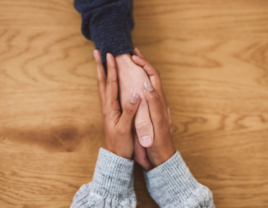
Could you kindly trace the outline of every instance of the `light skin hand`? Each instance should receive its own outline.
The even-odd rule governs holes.
[[[134,91],[140,94],[141,98],[139,108],[135,117],[134,123],[138,139],[140,143],[143,147],[148,147],[152,145],[154,136],[153,126],[150,118],[148,106],[143,94],[143,83],[149,80],[149,77],[141,67],[134,64],[129,54],[123,54],[115,57],[118,72],[118,76],[120,93],[120,98],[121,106],[123,107],[127,101],[128,97],[129,97],[130,93]]]
[[[118,99],[118,86],[117,71],[114,57],[108,53],[106,57],[107,59],[107,77],[101,61],[101,56],[99,50],[94,50],[94,56],[96,64],[97,70],[98,79],[99,95],[102,107],[102,116],[104,125],[105,135],[105,148],[109,151],[119,156],[124,158],[131,159],[133,155],[134,147],[134,142],[132,134],[132,123],[140,102],[140,97],[138,93],[132,92],[128,98],[124,106],[122,114]]]
[[[151,65],[143,56],[139,51],[135,49],[135,54],[132,58],[133,62],[143,68],[146,73],[148,74],[150,81],[145,82],[143,91],[144,95],[149,107],[149,110],[154,129],[154,143],[148,148],[146,148],[147,156],[153,167],[156,167],[167,161],[169,159],[174,155],[175,151],[171,136],[171,132],[170,123],[171,123],[169,111],[163,90],[160,77],[159,72],[151,66]],[[138,160],[137,162],[147,170],[149,170],[142,165]]]

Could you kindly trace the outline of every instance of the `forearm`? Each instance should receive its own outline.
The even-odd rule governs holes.
[[[86,38],[91,39],[94,43],[96,48],[100,50],[103,62],[107,61],[106,60],[106,53],[111,53],[115,56],[126,53],[133,54],[133,49],[131,37],[131,31],[134,26],[132,11],[132,0],[90,0],[92,1],[84,0],[75,0],[74,3],[76,9],[81,13],[82,21],[82,32]]]
[[[181,156],[179,152],[176,152],[170,159],[161,165],[150,171],[145,173],[147,187],[152,197],[158,204],[161,208],[172,207],[178,207],[201,208],[214,208],[213,197],[211,192],[208,188],[197,182],[186,165]]]
[[[76,194],[74,198],[72,203],[71,208],[85,208],[93,206],[97,208],[100,207],[102,208],[127,207],[131,208],[136,207],[136,198],[133,185],[133,174],[134,162],[130,160],[120,157],[104,149],[100,149],[100,150],[92,182],[88,184],[83,185]]]

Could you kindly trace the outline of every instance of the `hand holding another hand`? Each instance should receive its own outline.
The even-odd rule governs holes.
[[[131,128],[134,116],[137,111],[140,101],[139,94],[132,92],[130,97],[124,106],[122,114],[118,100],[118,84],[117,71],[114,58],[111,54],[107,54],[107,78],[106,76],[103,65],[102,65],[99,51],[95,50],[94,55],[97,67],[98,75],[98,79],[99,93],[102,106],[102,112],[105,131],[105,148],[110,151],[119,156],[131,159],[134,151],[134,141]],[[133,62],[143,69],[149,76],[149,80],[145,81],[143,93],[149,107],[149,113],[153,126],[154,140],[152,146],[146,148],[142,147],[137,138],[135,141],[135,150],[134,157],[135,161],[141,165],[144,169],[149,170],[167,161],[176,152],[171,138],[170,127],[170,120],[159,74],[145,59],[138,50],[135,50],[135,54],[132,58]]]
[[[140,97],[138,93],[132,92],[130,97],[125,105],[122,114],[120,107],[118,99],[118,87],[117,72],[114,58],[111,54],[107,53],[107,77],[101,61],[101,56],[99,51],[95,50],[94,53],[97,69],[98,82],[99,90],[99,95],[102,107],[102,114],[105,132],[105,148],[111,152],[119,156],[130,159],[132,158],[134,147],[134,143],[131,128],[132,130],[132,122],[135,114],[138,108]]]
[[[135,54],[132,58],[133,62],[143,68],[148,75],[150,81],[144,82],[144,96],[148,104],[149,108],[150,116],[153,124],[154,134],[154,141],[152,145],[146,149],[147,155],[152,166],[156,167],[163,163],[173,156],[175,152],[175,149],[172,141],[170,125],[171,121],[167,104],[163,90],[159,72],[151,66],[151,65],[144,57],[139,50],[135,49]],[[147,170],[149,169],[143,166],[144,161],[135,153],[135,160],[142,166]]]
[[[148,76],[144,70],[139,66],[134,63],[130,54],[123,54],[115,57],[118,75],[118,79],[120,96],[120,101],[122,108],[123,108],[131,92],[134,91],[140,94],[140,104],[134,120],[134,126],[137,134],[136,135],[142,147],[149,147],[152,145],[154,136],[153,126],[150,118],[148,106],[143,94],[143,83],[149,80]]]

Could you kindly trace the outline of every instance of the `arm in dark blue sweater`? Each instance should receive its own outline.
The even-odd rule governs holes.
[[[131,36],[131,30],[133,29],[134,25],[132,10],[132,0],[74,0],[74,5],[77,11],[81,12],[82,20],[82,32],[85,37],[93,41],[95,45],[96,49],[100,50],[103,62],[107,61],[106,60],[106,53],[111,53],[115,56],[122,54],[127,53],[133,54],[133,48]]]

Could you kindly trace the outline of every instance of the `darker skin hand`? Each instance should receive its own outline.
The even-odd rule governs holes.
[[[98,80],[99,94],[102,107],[102,116],[104,125],[105,133],[105,148],[109,151],[117,155],[128,159],[132,159],[134,148],[134,142],[132,134],[132,123],[136,112],[138,108],[140,98],[138,93],[132,93],[125,105],[122,114],[118,99],[118,88],[117,71],[114,58],[111,54],[107,53],[107,78],[105,73],[104,68],[101,62],[101,56],[99,51],[95,50],[94,53],[97,68]]]
[[[171,134],[169,109],[167,108],[167,104],[163,90],[159,72],[151,66],[151,65],[138,50],[135,50],[135,54],[132,58],[133,62],[143,68],[149,77],[150,81],[144,83],[144,96],[148,104],[149,108],[150,115],[153,125],[154,133],[155,137],[152,146],[145,149],[144,148],[143,157],[136,155],[136,149],[135,152],[135,160],[142,166],[147,170],[151,170],[143,165],[147,159],[152,165],[152,167],[156,167],[160,165],[165,162],[173,156],[175,152],[175,149],[172,141]],[[142,152],[142,149],[138,149],[138,151]],[[147,157],[144,156],[146,153]]]
[[[105,132],[105,148],[111,152],[119,156],[130,159],[133,157],[133,151],[135,161],[139,163],[144,169],[149,170],[160,165],[169,159],[176,152],[171,138],[170,125],[170,119],[162,86],[159,74],[145,59],[139,52],[135,51],[136,55],[132,57],[133,62],[142,68],[148,75],[150,81],[146,81],[143,91],[146,100],[149,107],[150,116],[153,124],[154,129],[155,139],[151,147],[145,148],[141,146],[136,136],[135,143],[134,141],[131,128],[132,126],[133,120],[139,106],[140,96],[136,93],[132,93],[125,105],[122,114],[118,100],[118,88],[117,71],[114,58],[111,54],[107,54],[107,69],[108,75],[106,76],[103,65],[102,65],[99,51],[95,50],[94,55],[97,67],[99,92],[102,108],[102,114]]]

